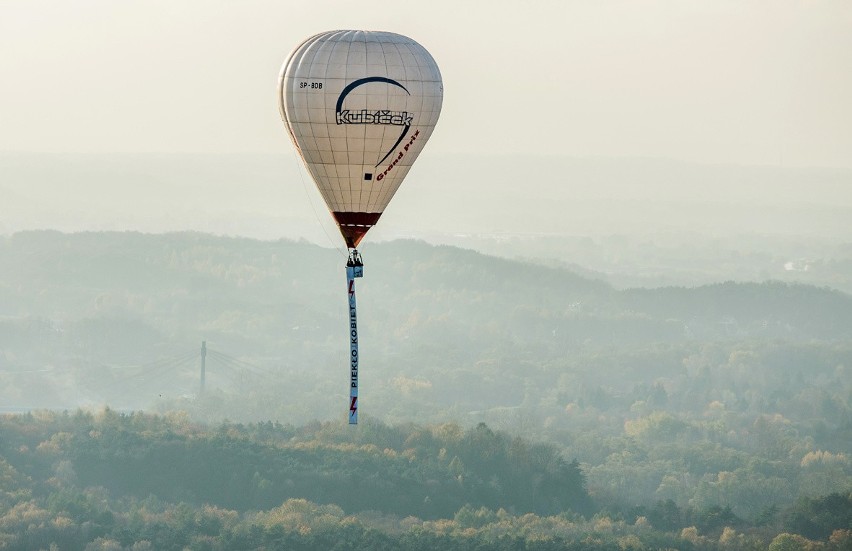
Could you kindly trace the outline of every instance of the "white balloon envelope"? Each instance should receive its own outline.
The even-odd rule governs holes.
[[[354,249],[369,229],[377,222],[430,136],[439,117],[443,96],[443,87],[439,68],[427,50],[410,38],[390,32],[339,30],[318,34],[307,39],[292,52],[282,68],[279,80],[279,97],[281,116],[298,151],[339,227],[348,247]]]

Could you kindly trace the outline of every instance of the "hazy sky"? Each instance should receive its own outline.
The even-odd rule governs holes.
[[[441,68],[445,83],[444,111],[426,153],[521,154],[622,157],[654,157],[711,163],[852,167],[852,1],[748,0],[449,1],[207,0],[0,0],[0,151],[103,152],[292,152],[276,108],[275,85],[279,69],[290,50],[309,34],[337,28],[388,30],[411,36],[430,50]]]

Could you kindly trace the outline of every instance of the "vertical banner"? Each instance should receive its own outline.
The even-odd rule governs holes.
[[[349,410],[349,424],[357,424],[358,402],[358,367],[359,363],[357,319],[356,308],[355,283],[354,278],[361,277],[362,267],[358,266],[347,266],[347,288],[349,300],[349,319],[350,329],[349,333],[350,345],[350,387]]]

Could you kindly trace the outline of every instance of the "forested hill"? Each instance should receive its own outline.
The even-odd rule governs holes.
[[[30,480],[48,480],[52,464],[66,462],[66,475],[82,486],[105,486],[114,496],[131,495],[143,500],[151,494],[169,502],[187,501],[199,506],[206,503],[243,511],[273,508],[289,498],[306,498],[318,503],[339,505],[348,512],[372,511],[431,519],[450,517],[464,505],[552,515],[565,511],[589,515],[592,505],[577,464],[566,460],[556,446],[531,442],[489,429],[484,423],[466,431],[457,425],[392,427],[367,421],[358,432],[340,423],[296,427],[269,422],[245,425],[223,424],[217,430],[198,426],[179,413],[163,417],[140,414],[126,415],[107,410],[96,415],[78,410],[74,415],[39,412],[18,417],[0,417],[0,475],[10,466]],[[43,492],[45,488],[27,487],[29,491]]]
[[[154,340],[204,337],[224,343],[237,353],[279,355],[295,332],[299,343],[319,342],[337,335],[341,322],[344,259],[340,252],[301,242],[263,241],[196,234],[81,233],[68,234],[47,231],[20,233],[0,240],[0,314],[6,321],[5,333],[11,319],[45,319],[68,330],[86,332],[97,320],[110,319],[110,330],[120,335],[124,324]],[[829,289],[778,283],[723,283],[695,288],[670,288],[617,291],[605,284],[562,269],[486,256],[467,250],[412,241],[369,244],[364,248],[366,273],[358,288],[366,330],[385,338],[449,339],[449,343],[481,338],[492,343],[507,339],[517,343],[552,341],[599,344],[753,337],[803,340],[848,338],[852,322],[852,297]]]
[[[614,392],[626,396],[636,384],[648,386],[660,377],[680,376],[685,387],[694,384],[684,368],[690,356],[709,354],[706,342],[746,348],[770,377],[811,375],[845,363],[852,324],[852,297],[829,289],[778,283],[729,283],[693,288],[616,290],[607,284],[562,269],[486,256],[472,251],[411,241],[398,241],[364,246],[365,277],[357,281],[364,391],[386,420],[452,420],[475,411],[557,404]],[[0,370],[4,373],[2,403],[6,407],[71,407],[94,403],[126,408],[148,407],[155,401],[194,394],[198,391],[197,350],[204,339],[225,365],[208,365],[207,386],[229,392],[285,385],[280,394],[220,408],[221,416],[308,421],[337,410],[345,352],[346,300],[343,253],[302,242],[256,240],[196,234],[76,233],[23,232],[0,240]],[[250,363],[268,379],[247,378],[233,359]],[[798,363],[777,364],[780,357],[806,358]],[[757,379],[735,382],[739,391]],[[171,365],[168,358],[184,358],[183,366]],[[714,363],[732,352],[710,354]]]

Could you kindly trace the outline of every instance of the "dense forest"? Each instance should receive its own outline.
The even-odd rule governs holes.
[[[400,240],[365,247],[366,276],[357,282],[362,351],[362,420],[357,428],[344,425],[347,390],[343,255],[306,243],[181,234],[23,232],[0,240],[0,408],[6,411],[54,410],[0,417],[0,548],[64,548],[143,549],[333,548],[332,542],[377,549],[849,549],[852,463],[852,296],[830,288],[770,281],[624,290],[563,268],[502,259],[452,247]],[[206,387],[199,388],[200,341],[207,341]]]
[[[199,427],[183,415],[122,414],[108,409],[98,412],[33,413],[0,418],[0,548],[13,549],[322,549],[481,549],[485,550],[628,549],[812,549],[841,550],[852,544],[852,493],[835,493],[819,498],[803,498],[786,507],[771,509],[752,522],[739,517],[728,506],[679,507],[669,499],[651,507],[612,512],[592,502],[577,462],[568,462],[556,446],[532,442],[480,425],[466,430],[454,424],[390,426],[370,421],[356,432],[338,423],[316,423],[299,427],[270,422]]]

